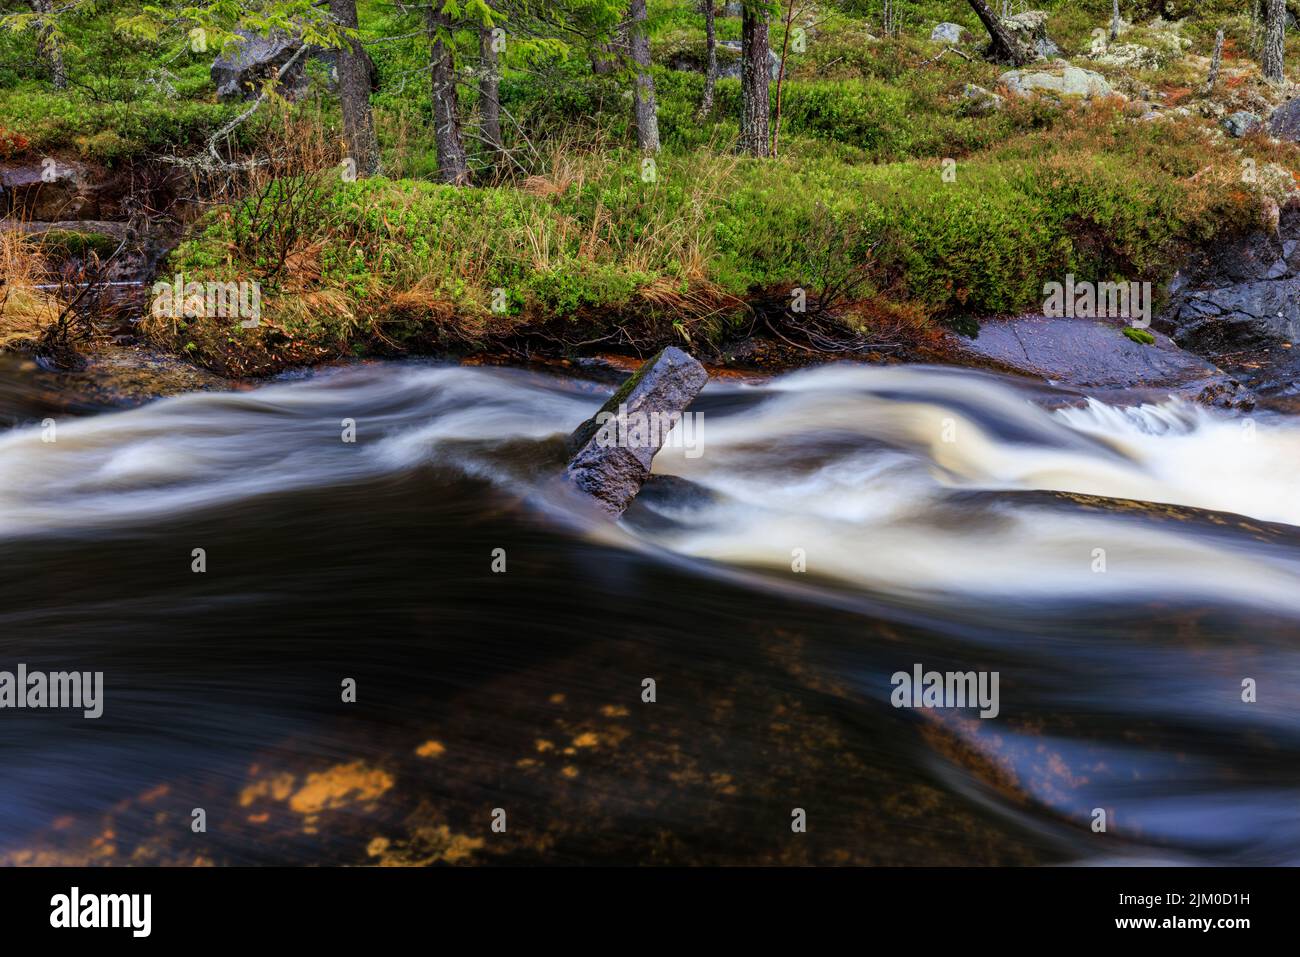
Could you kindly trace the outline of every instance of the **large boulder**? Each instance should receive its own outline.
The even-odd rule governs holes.
[[[277,92],[289,99],[296,99],[308,90],[306,62],[310,57],[320,60],[330,72],[331,82],[337,82],[337,50],[312,46],[299,56],[303,43],[300,38],[280,31],[264,36],[256,32],[242,29],[235,32],[242,40],[230,42],[210,67],[210,75],[217,88],[218,98],[224,100],[250,99],[258,95],[263,82],[273,76],[277,77]],[[377,72],[372,60],[365,55],[372,89],[377,87]]]
[[[741,57],[743,51],[741,41],[720,41],[718,45],[720,54],[719,62],[719,77],[737,79],[741,77],[743,65]],[[769,65],[772,81],[779,78],[781,66],[781,58],[775,51],[769,48]],[[721,54],[724,49],[735,56],[727,63],[723,63],[721,58],[727,54]]]
[[[1038,68],[1028,68],[1009,71],[1001,75],[999,82],[1015,95],[1022,96],[1037,94],[1058,98],[1080,98],[1088,100],[1116,95],[1104,77],[1094,71],[1082,69],[1062,62]]]
[[[697,360],[676,347],[668,347],[646,362],[594,415],[577,428],[568,441],[572,456],[566,472],[566,480],[596,501],[604,510],[614,516],[622,515],[650,474],[653,458],[663,445],[673,427],[708,381],[708,373]]]
[[[222,100],[248,99],[256,96],[263,81],[273,76],[278,76],[278,93],[293,99],[302,92],[305,82],[303,59],[300,55],[291,68],[286,66],[302,48],[302,40],[284,33],[274,33],[269,36],[246,30],[237,30],[238,39],[227,44],[210,68],[210,76],[217,89],[218,98]]]
[[[971,34],[963,27],[957,24],[949,22],[936,24],[931,33],[930,38],[931,42],[950,44],[957,44],[965,42],[971,38]]]
[[[1300,97],[1290,100],[1276,108],[1270,116],[1268,123],[1269,133],[1274,137],[1292,142],[1300,142]]]

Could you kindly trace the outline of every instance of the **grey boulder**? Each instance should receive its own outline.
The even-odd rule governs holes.
[[[1086,100],[1114,95],[1114,91],[1104,77],[1097,72],[1074,67],[1062,61],[1039,68],[1028,68],[1009,71],[1000,76],[999,83],[1018,96],[1038,94],[1056,98],[1082,98]]]
[[[1255,401],[1249,390],[1208,361],[1183,350],[1163,334],[1151,330],[1152,344],[1138,343],[1124,335],[1125,323],[1116,320],[1056,317],[1033,315],[985,322],[974,340],[952,335],[949,340],[957,356],[977,364],[1041,378],[1056,385],[1096,392],[1100,390],[1117,399],[1127,396],[1133,401],[1144,401],[1170,394],[1181,395],[1208,405],[1248,409]]]
[[[935,25],[931,33],[930,40],[937,43],[958,44],[970,38],[970,33],[958,24],[946,22]]]
[[[1239,111],[1231,114],[1224,119],[1222,123],[1224,129],[1231,137],[1240,138],[1250,134],[1261,127],[1261,119],[1254,114],[1246,111]]]
[[[676,347],[667,347],[640,367],[592,418],[581,424],[569,438],[571,458],[566,471],[566,481],[587,495],[615,518],[626,510],[650,474],[653,458],[663,445],[674,422],[678,421],[708,381],[708,373],[697,360]]]
[[[302,46],[301,40],[283,33],[275,33],[266,37],[252,31],[239,30],[235,33],[242,39],[228,44],[210,67],[210,76],[217,88],[218,99],[225,100],[247,99],[256,95],[261,83],[274,75],[278,77],[278,92],[290,98],[300,94],[305,81],[302,55],[286,69]]]
[[[242,29],[234,32],[243,40],[229,43],[211,66],[210,75],[217,88],[218,98],[224,101],[253,98],[257,95],[263,82],[273,76],[277,77],[277,92],[289,99],[296,99],[308,90],[308,81],[305,66],[310,57],[322,62],[330,73],[332,83],[336,82],[338,50],[312,46],[299,56],[303,44],[301,38],[279,31],[265,37],[256,32]],[[377,87],[377,70],[367,54],[365,59],[372,90]]]
[[[741,41],[722,41],[718,43],[719,48],[735,53],[735,58],[729,63],[720,65],[718,74],[720,78],[738,79],[742,76],[743,64],[741,57],[743,52]],[[775,80],[779,78],[781,66],[781,57],[769,48],[768,55],[771,79]]]
[[[1268,124],[1270,134],[1276,138],[1293,142],[1300,142],[1300,97],[1288,101],[1275,109],[1271,115]]]

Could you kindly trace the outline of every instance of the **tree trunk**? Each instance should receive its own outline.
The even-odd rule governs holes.
[[[703,0],[703,10],[705,18],[707,63],[706,67],[704,91],[698,113],[699,118],[703,119],[711,113],[713,108],[716,82],[718,70],[714,0]]]
[[[985,27],[990,36],[991,41],[987,56],[995,61],[1019,67],[1030,62],[1031,56],[989,7],[986,0],[967,0]]]
[[[747,2],[742,10],[742,88],[739,151],[754,156],[767,156],[770,148],[769,133],[770,99],[769,94],[770,70],[769,26],[766,12],[754,11]]]
[[[629,7],[630,41],[631,56],[636,68],[634,96],[634,105],[638,144],[641,152],[658,153],[660,146],[654,80],[651,70],[649,41],[646,26],[646,0],[632,0]]]
[[[779,155],[779,143],[782,119],[783,89],[789,56],[790,38],[792,22],[795,14],[795,0],[786,0],[786,9],[783,21],[783,35],[780,67],[778,71],[777,84],[775,96],[775,114],[772,133],[771,155],[775,157]]]
[[[427,27],[431,45],[430,65],[435,143],[440,177],[443,182],[455,185],[464,185],[470,181],[467,159],[463,145],[458,114],[458,102],[455,79],[454,53],[448,41],[451,24],[449,17],[434,8],[438,5],[435,0],[426,10]]]
[[[53,0],[29,0],[29,4],[35,13],[42,15],[37,33],[37,42],[38,54],[44,62],[47,73],[54,88],[60,90],[66,89],[67,85],[66,69],[57,37],[54,32],[53,13]]]
[[[1285,0],[1268,0],[1265,25],[1265,38],[1261,68],[1265,79],[1273,83],[1281,83],[1284,78],[1284,52],[1286,17],[1286,7]]]
[[[1210,69],[1205,88],[1205,94],[1208,95],[1212,93],[1217,83],[1219,77],[1221,66],[1222,51],[1225,37],[1224,31],[1221,27],[1216,34],[1215,45]]]
[[[350,158],[355,162],[357,177],[362,178],[380,174],[381,165],[370,100],[371,89],[369,67],[366,56],[358,41],[354,39],[337,52],[338,84],[345,139]],[[358,21],[355,0],[330,0],[330,12],[335,22],[346,28],[357,29]]]
[[[1109,40],[1112,42],[1118,38],[1119,33],[1120,19],[1119,0],[1113,0],[1112,19],[1109,34]]]
[[[499,91],[500,79],[499,55],[491,29],[480,28],[480,51],[481,59],[479,85],[479,111],[481,135],[493,152],[495,162],[500,162],[503,152],[503,141],[501,132]]]

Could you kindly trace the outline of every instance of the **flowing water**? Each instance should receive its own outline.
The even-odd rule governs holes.
[[[1174,401],[1125,409],[982,373],[915,367],[828,366],[757,383],[715,378],[697,402],[700,447],[664,449],[652,480],[620,523],[605,522],[559,484],[566,435],[610,394],[614,385],[555,372],[414,363],[371,363],[285,379],[249,392],[188,394],[124,411],[62,407],[7,367],[0,411],[15,426],[0,434],[0,669],[103,671],[103,717],[68,710],[0,710],[0,861],[183,863],[1300,863],[1300,418],[1264,412],[1246,418]],[[922,670],[998,673],[998,710],[894,707],[892,675]]]

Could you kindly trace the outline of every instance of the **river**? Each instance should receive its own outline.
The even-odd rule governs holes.
[[[653,480],[618,524],[601,519],[559,485],[564,439],[615,387],[596,375],[414,362],[375,362],[288,376],[250,391],[191,393],[124,410],[81,405],[7,363],[1,391],[0,522],[0,670],[103,672],[103,716],[58,709],[0,709],[0,863],[409,864],[413,863],[1290,864],[1300,863],[1300,418],[1280,413],[1231,414],[1172,400],[1127,409],[986,373],[910,366],[831,365],[763,380],[716,378],[697,401],[701,447],[661,451]],[[895,675],[916,670],[997,674],[998,709],[895,707]]]

